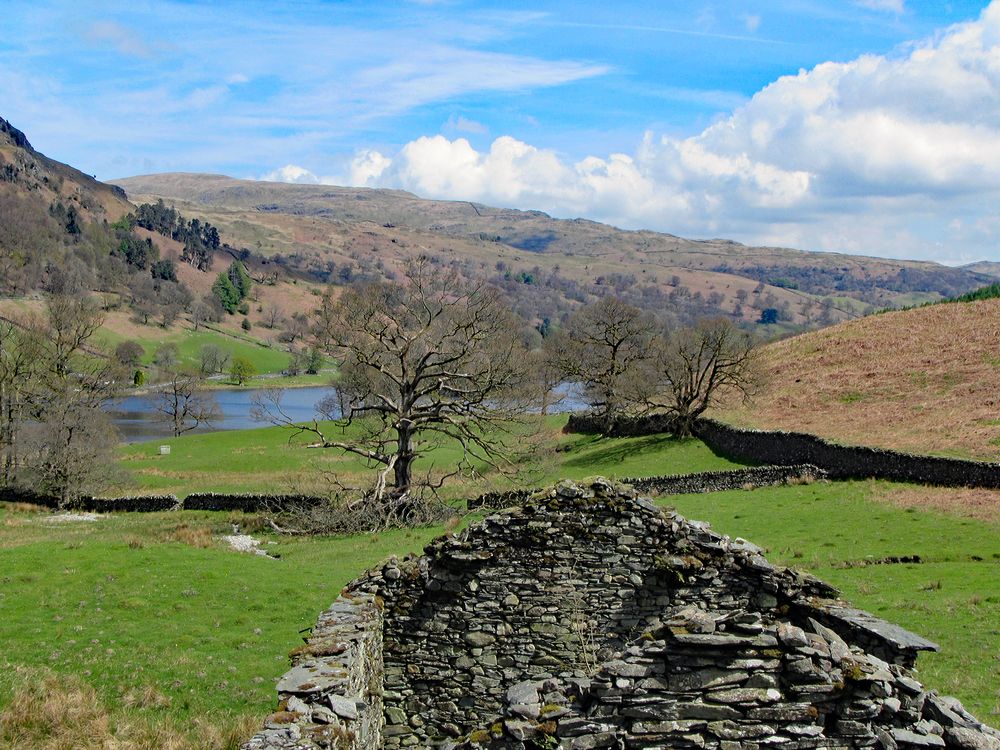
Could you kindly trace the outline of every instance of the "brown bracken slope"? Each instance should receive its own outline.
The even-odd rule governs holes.
[[[749,407],[721,410],[715,415],[739,425],[810,432],[842,443],[868,445],[927,453],[1000,461],[1000,299],[975,302],[943,304],[871,316],[770,344],[761,353],[767,382]]]

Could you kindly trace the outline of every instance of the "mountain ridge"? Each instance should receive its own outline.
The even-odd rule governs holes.
[[[910,305],[960,294],[994,281],[989,275],[928,262],[750,246],[723,238],[693,240],[649,230],[624,230],[587,219],[556,219],[543,212],[491,207],[474,202],[423,199],[407,191],[254,181],[197,173],[167,173],[114,180],[137,200],[174,200],[185,213],[197,214],[237,236],[244,245],[276,256],[314,256],[311,265],[321,267],[326,260],[340,264],[362,263],[361,255],[377,256],[389,265],[408,248],[453,257],[474,258],[482,271],[498,262],[516,274],[548,273],[555,268],[578,283],[593,286],[598,279],[631,278],[626,287],[646,283],[658,290],[653,296],[689,296],[697,302],[715,300],[704,313],[728,315],[749,324],[763,316],[763,310],[775,309],[784,323],[793,326],[825,324],[880,308]]]
[[[788,247],[751,245],[721,237],[693,239],[670,233],[647,229],[627,229],[584,217],[558,218],[539,210],[496,207],[474,201],[423,198],[411,192],[398,189],[295,183],[235,178],[223,174],[191,172],[168,172],[117,178],[108,182],[132,193],[208,204],[267,210],[266,204],[262,205],[240,200],[242,196],[255,193],[261,196],[297,193],[311,198],[310,206],[326,198],[354,197],[358,201],[363,196],[382,196],[405,199],[433,209],[427,216],[440,216],[442,207],[455,207],[461,215],[453,215],[454,219],[475,217],[479,219],[502,218],[523,221],[539,220],[560,225],[584,226],[627,236],[660,239],[684,245],[695,251],[704,247],[734,248],[768,255],[783,256],[788,254],[832,258],[845,262],[856,260],[945,268],[949,267],[933,261],[885,258],[875,255],[859,255],[830,251],[811,251]],[[379,221],[383,216],[361,211],[356,220]],[[223,187],[219,189],[197,189],[197,183],[207,183]],[[434,224],[428,220],[421,229]],[[464,210],[467,205],[473,210],[471,214]],[[389,216],[387,207],[382,210]]]

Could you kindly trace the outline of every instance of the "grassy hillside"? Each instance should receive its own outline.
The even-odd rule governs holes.
[[[144,349],[143,364],[152,365],[156,348],[168,343],[177,345],[180,364],[197,369],[200,364],[200,352],[203,346],[216,346],[231,353],[233,357],[244,357],[253,363],[257,372],[261,374],[277,374],[287,367],[290,356],[278,346],[266,340],[228,330],[219,326],[202,327],[196,332],[186,325],[176,325],[167,330],[154,326],[118,326],[120,316],[112,316],[107,323],[95,336],[96,344],[106,351],[113,351],[116,345],[126,340],[137,341]]]
[[[264,375],[279,375],[288,365],[290,356],[276,339],[276,331],[260,328],[248,333],[240,329],[239,325],[227,320],[222,324],[201,325],[196,332],[188,320],[182,319],[166,329],[152,321],[149,325],[138,324],[130,313],[118,310],[104,313],[104,322],[88,344],[90,350],[110,355],[117,345],[125,341],[134,341],[144,348],[142,363],[146,367],[152,366],[156,349],[168,343],[177,346],[180,364],[197,370],[200,365],[200,354],[202,347],[211,345],[252,362],[257,373]],[[35,296],[20,299],[0,298],[0,316],[17,317],[44,314],[44,300]],[[328,375],[311,379],[319,383],[328,381]],[[295,382],[300,383],[304,380],[300,378]],[[233,319],[239,316],[227,316]]]
[[[944,304],[876,315],[774,343],[762,349],[767,383],[750,407],[718,412],[723,419],[747,426],[799,430],[815,433],[842,442],[991,460],[1000,458],[1000,300],[995,299],[966,303]]]
[[[25,135],[4,119],[0,119],[0,196],[17,195],[28,199],[46,212],[51,204],[58,201],[75,208],[85,220],[107,220],[112,223],[132,209],[122,190],[101,182],[68,165],[49,158],[34,149]]]

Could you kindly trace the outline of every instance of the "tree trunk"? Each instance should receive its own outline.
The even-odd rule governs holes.
[[[692,430],[694,419],[693,415],[689,414],[678,415],[673,422],[674,428],[674,436],[680,438],[689,437],[693,434]]]
[[[407,425],[397,428],[397,459],[394,468],[393,496],[399,504],[398,509],[402,516],[406,517],[412,508],[412,499],[408,496],[412,480],[413,465],[415,458],[413,443],[414,432],[411,426]]]

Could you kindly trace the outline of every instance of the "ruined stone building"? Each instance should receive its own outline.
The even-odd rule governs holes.
[[[422,557],[390,561],[353,582],[322,617],[291,671],[279,682],[280,711],[269,718],[264,730],[244,746],[248,750],[339,748],[703,748],[713,750],[763,750],[767,748],[960,748],[964,750],[1000,750],[1000,735],[968,714],[957,701],[926,690],[911,674],[918,652],[936,647],[909,632],[842,604],[832,588],[807,574],[770,565],[755,545],[716,534],[705,525],[655,507],[628,488],[597,480],[583,484],[564,483],[515,509],[493,515],[460,534],[434,541]]]

